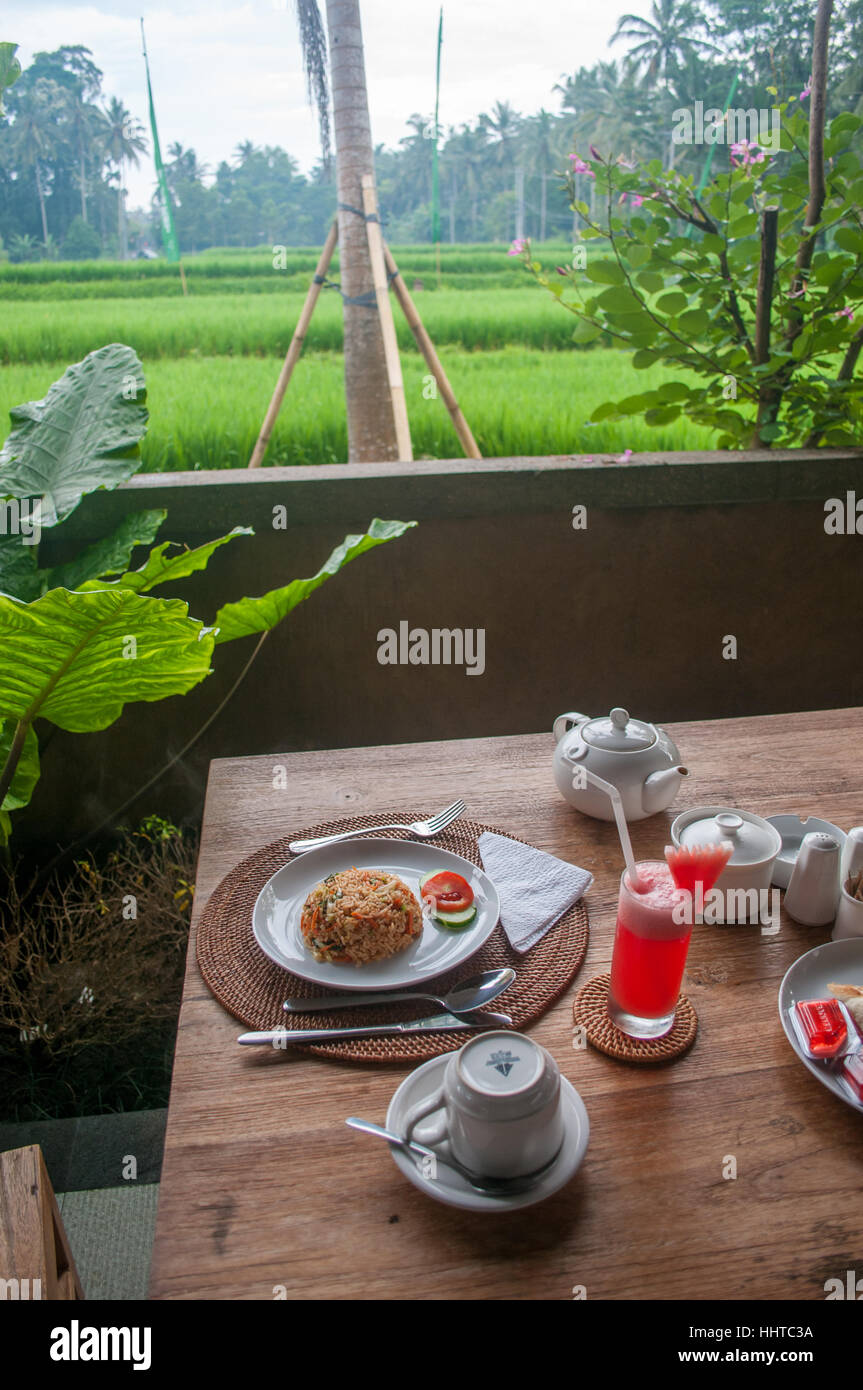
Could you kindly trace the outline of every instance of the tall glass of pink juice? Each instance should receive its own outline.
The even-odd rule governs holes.
[[[621,877],[616,932],[613,952],[608,1008],[609,1016],[618,1028],[636,1039],[661,1037],[672,1029],[692,929],[691,914],[682,922],[681,897],[667,864],[662,861],[646,861],[637,863],[637,873],[645,891],[637,893],[631,888],[627,870]]]

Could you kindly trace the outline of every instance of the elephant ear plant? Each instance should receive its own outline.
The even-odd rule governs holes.
[[[215,549],[254,532],[243,526],[192,550],[164,541],[152,548],[139,568],[130,567],[137,546],[150,546],[168,513],[147,510],[127,516],[115,531],[63,565],[41,568],[37,551],[42,529],[62,523],[86,494],[100,487],[114,488],[140,468],[140,443],[147,426],[142,366],[132,348],[115,343],[90,354],[55,383],[44,400],[11,411],[14,428],[0,454],[0,594],[0,845],[8,859],[10,814],[28,803],[39,777],[39,751],[33,722],[40,717],[69,732],[100,731],[115,722],[127,704],[185,693],[209,675],[215,646],[255,633],[264,637],[320,585],[363,552],[400,536],[415,522],[373,520],[365,533],[346,537],[314,576],[222,606],[209,625],[190,616],[186,601],[153,597],[151,590],[205,569]]]

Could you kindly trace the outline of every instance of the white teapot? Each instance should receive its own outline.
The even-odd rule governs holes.
[[[626,709],[615,707],[608,716],[595,718],[573,712],[560,715],[554,722],[553,731],[557,745],[554,757],[554,774],[558,789],[568,802],[582,812],[595,818],[610,821],[614,819],[610,792],[617,789],[627,822],[639,820],[665,809],[673,800],[688,769],[682,765],[677,746],[659,726],[631,718]]]

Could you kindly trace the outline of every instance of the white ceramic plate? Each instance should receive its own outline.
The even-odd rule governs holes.
[[[424,1176],[412,1158],[403,1150],[391,1146],[390,1151],[395,1164],[418,1189],[444,1204],[468,1210],[491,1212],[511,1211],[533,1205],[548,1198],[569,1182],[582,1162],[589,1138],[589,1119],[580,1095],[566,1078],[561,1077],[561,1098],[564,1120],[564,1141],[557,1159],[528,1191],[506,1197],[492,1196],[479,1192],[460,1174],[440,1161],[434,1178]],[[405,1134],[404,1118],[411,1107],[436,1090],[451,1053],[431,1059],[409,1074],[395,1092],[387,1112],[386,1127],[396,1133]]]
[[[253,931],[259,946],[274,962],[303,979],[335,990],[375,991],[410,987],[431,979],[463,963],[485,943],[498,922],[500,907],[497,891],[484,871],[457,855],[428,843],[370,837],[341,842],[302,854],[276,872],[260,892],[253,911]],[[303,940],[300,923],[303,904],[310,891],[327,876],[354,867],[381,869],[398,875],[419,899],[419,880],[427,873],[448,870],[462,875],[474,890],[477,915],[470,927],[457,931],[435,926],[424,912],[423,932],[416,942],[393,957],[359,966],[316,961]]]
[[[804,1064],[822,1083],[853,1108],[863,1113],[863,1106],[824,1063],[809,1058],[801,1047],[787,1011],[800,1001],[832,997],[827,987],[830,982],[863,985],[863,938],[835,941],[829,941],[798,958],[785,974],[779,990],[779,1009],[781,1022],[791,1045]]]
[[[773,867],[772,881],[773,885],[787,889],[805,834],[823,832],[836,838],[840,845],[840,854],[846,839],[846,833],[833,824],[816,817],[802,819],[795,814],[782,814],[766,818],[780,833],[782,845]]]

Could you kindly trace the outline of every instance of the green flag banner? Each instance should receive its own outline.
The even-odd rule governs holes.
[[[439,199],[438,150],[439,142],[439,108],[443,11],[441,7],[437,40],[435,113],[434,120],[434,143],[432,155],[432,240],[436,245],[441,241]]]
[[[149,70],[143,24],[141,19],[143,51],[145,62],[150,121],[153,144],[155,166],[160,193],[160,212],[163,244],[167,260],[171,262],[180,262],[180,252],[174,224],[172,206],[168,184],[161,156]]]

